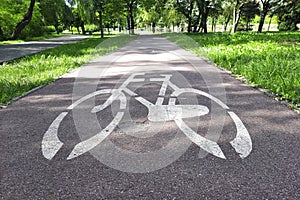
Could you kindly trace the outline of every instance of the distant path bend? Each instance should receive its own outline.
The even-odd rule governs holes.
[[[62,35],[61,37],[48,39],[45,40],[35,41],[26,42],[15,44],[0,45],[0,64],[20,58],[26,56],[38,53],[42,51],[60,46],[65,44],[74,43],[87,38],[90,36],[78,35]]]

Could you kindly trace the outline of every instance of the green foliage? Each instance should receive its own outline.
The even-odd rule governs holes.
[[[38,54],[30,56],[17,60],[12,63],[4,63],[0,68],[0,104],[7,104],[14,98],[38,86],[51,82],[55,79],[75,68],[77,68],[94,58],[105,54],[120,47],[133,40],[136,36],[123,35],[125,36],[119,36],[112,39],[107,42],[102,39],[94,37],[81,41],[79,43],[64,45],[54,49],[44,51]],[[99,45],[102,41],[103,43]]]
[[[19,38],[22,39],[29,37],[41,36],[48,32],[49,28],[47,26],[53,25],[57,32],[62,31],[63,27],[68,27],[73,19],[71,9],[66,5],[64,0],[37,0],[34,7],[32,19],[22,32]],[[30,5],[30,0],[19,0],[15,1],[9,0],[2,0],[0,6],[0,40],[9,39],[16,26],[24,16],[28,9],[29,3]]]
[[[21,36],[22,38],[30,36],[42,35],[49,30],[44,26],[54,26],[57,33],[75,26],[78,32],[82,31],[85,35],[85,25],[94,25],[99,26],[100,20],[99,14],[101,10],[103,18],[103,25],[106,27],[119,27],[121,31],[125,27],[144,27],[154,22],[157,26],[166,27],[177,26],[183,28],[188,27],[187,31],[200,32],[207,32],[208,21],[212,23],[212,27],[216,27],[217,23],[222,23],[225,31],[233,23],[233,33],[240,24],[240,29],[250,30],[250,23],[255,17],[255,23],[259,23],[259,32],[261,32],[267,16],[278,20],[279,30],[298,30],[297,24],[300,23],[300,0],[205,0],[102,0],[36,0],[34,11],[33,19]],[[11,35],[18,22],[22,19],[27,10],[30,0],[1,0],[0,9],[0,40],[8,39]],[[86,28],[89,31],[96,28]],[[240,17],[243,23],[240,22]]]
[[[255,16],[259,14],[259,3],[258,3],[255,1],[250,1],[243,4],[243,6],[241,8],[241,19],[246,23],[247,27],[248,28],[249,28],[249,24],[255,17]]]
[[[281,31],[294,31],[299,29],[297,26],[298,23],[300,23],[300,1],[298,0],[281,0],[279,4],[276,7],[276,12],[278,16],[278,29]]]
[[[91,32],[89,31],[94,32],[95,32],[99,30],[99,25],[91,24],[89,24],[85,26],[87,32]]]
[[[68,28],[71,24],[73,20],[73,16],[71,8],[67,6],[64,0],[40,0],[40,2],[38,6],[38,9],[42,15],[44,24],[48,26],[51,25],[55,27],[55,31],[58,33],[62,32],[64,28]]]
[[[21,39],[25,39],[28,37],[36,37],[41,36],[45,34],[47,30],[47,27],[46,27],[41,19],[42,19],[42,15],[41,14],[38,10],[39,9],[35,9],[33,13],[33,15],[31,21],[24,29],[21,33],[19,37]]]
[[[284,98],[289,100],[294,103],[300,103],[300,43],[299,45],[300,34],[298,31],[293,33],[267,33],[263,34],[253,33],[238,33],[233,35],[224,33],[201,35],[203,34],[193,34],[189,35],[203,48],[192,48],[191,50],[198,54],[206,56],[219,66],[224,67],[235,73],[243,76],[247,78],[250,84],[265,87]]]
[[[29,4],[29,0],[21,1],[2,0],[0,4],[0,27],[2,28],[3,34],[3,40],[9,38],[11,35],[16,25],[21,19],[26,12],[27,11],[27,7]]]

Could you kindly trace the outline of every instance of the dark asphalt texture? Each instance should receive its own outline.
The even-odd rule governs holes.
[[[77,42],[88,37],[89,36],[75,35],[62,35],[61,37],[49,39],[38,41],[25,42],[16,44],[12,44],[0,45],[0,63],[11,61],[19,58],[37,53],[41,51],[57,47],[61,45]]]
[[[231,77],[228,73],[217,68],[200,59],[192,66],[189,59],[174,59],[168,57],[168,51],[183,52],[178,46],[158,36],[142,36],[109,56],[120,56],[117,62],[110,65],[106,75],[100,75],[100,71],[108,68],[102,57],[81,68],[79,74],[90,67],[99,71],[100,82],[96,77],[77,79],[77,83],[88,89],[84,90],[88,95],[91,83],[97,83],[97,89],[114,88],[124,82],[132,73],[145,72],[151,77],[160,74],[173,74],[171,81],[182,87],[190,87],[211,93],[226,103],[242,120],[252,139],[253,149],[248,157],[241,159],[228,142],[235,137],[235,127],[227,115],[219,143],[227,159],[221,159],[210,154],[201,157],[201,149],[193,143],[178,159],[164,168],[146,173],[131,173],[109,167],[101,162],[95,154],[101,154],[101,144],[92,151],[70,160],[66,159],[74,147],[81,139],[90,137],[97,133],[98,127],[90,127],[91,123],[87,118],[80,122],[86,131],[78,134],[74,121],[75,111],[68,114],[62,123],[59,132],[59,138],[65,144],[51,161],[43,157],[41,147],[43,136],[54,119],[72,103],[72,96],[76,99],[81,97],[72,95],[75,79],[72,74],[42,88],[15,102],[6,108],[0,110],[0,137],[1,157],[0,174],[1,178],[0,199],[296,199],[300,199],[300,115],[260,92]],[[129,113],[134,124],[123,120],[118,126],[129,127],[129,132],[140,127],[147,127],[147,135],[156,131],[160,132],[148,138],[133,137],[135,133],[125,133],[119,127],[107,138],[119,148],[137,152],[155,151],[171,141],[178,129],[174,122],[167,122],[152,130],[157,125],[147,120],[147,109],[133,98],[128,96]],[[148,82],[139,86],[130,85],[131,89],[154,104],[161,85]],[[210,114],[186,122],[204,136],[210,126],[218,126],[218,120],[210,119]],[[100,124],[106,126],[114,115],[113,108],[107,108],[96,115]],[[213,103],[203,97],[195,96],[198,103],[213,109]],[[218,87],[226,89],[226,100],[218,92]],[[96,105],[104,102],[105,95],[95,98]],[[192,97],[181,98],[180,103],[192,103]],[[90,111],[93,105],[85,105],[84,109]],[[223,83],[217,83],[217,74],[221,77]],[[121,161],[119,167],[127,167]],[[165,96],[170,97],[169,88]],[[119,106],[117,102],[110,107]],[[142,134],[138,130],[135,134]],[[130,158],[126,161],[130,164]],[[136,67],[133,71],[132,66]]]

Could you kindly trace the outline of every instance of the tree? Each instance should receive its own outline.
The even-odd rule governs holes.
[[[1,26],[0,27],[0,40],[3,40],[4,38],[4,33]]]
[[[222,2],[218,1],[214,1],[216,2],[212,2],[209,6],[211,19],[212,19],[212,31],[215,32],[216,30],[216,28],[217,22],[220,16],[222,16],[223,10],[222,6]]]
[[[264,23],[266,17],[269,10],[270,10],[271,6],[270,1],[272,0],[260,0],[261,6],[262,8],[260,14],[260,20],[258,30],[258,32],[262,32],[262,30]]]
[[[280,0],[279,4],[276,5],[276,11],[275,11],[278,16],[278,29],[282,31],[293,31],[298,30],[297,24],[300,23],[300,1],[298,0]]]
[[[207,33],[207,22],[210,10],[213,8],[215,8],[216,2],[217,1],[211,0],[212,1],[206,0],[197,0],[198,9],[199,15],[200,23],[198,31],[204,31],[202,32]]]
[[[30,4],[28,9],[22,20],[17,24],[11,36],[11,39],[17,39],[17,38],[20,34],[23,29],[29,24],[32,18],[33,11],[36,0],[30,0]]]
[[[59,33],[63,30],[60,27],[62,24],[65,28],[69,26],[73,20],[73,15],[70,7],[66,5],[65,1],[63,0],[38,0],[39,4],[39,7],[38,5],[40,11],[43,16],[44,22],[46,26],[52,25],[54,26],[57,33]]]
[[[79,29],[80,26],[82,30],[82,34],[86,34],[85,25],[86,24],[91,24],[95,23],[96,18],[96,14],[95,13],[99,11],[99,8],[97,6],[98,4],[96,3],[101,2],[103,1],[99,0],[67,0],[67,2],[71,5],[76,5],[76,16],[74,20],[76,21],[76,25]]]
[[[181,13],[178,12],[175,8],[174,2],[169,0],[169,1],[166,2],[165,6],[161,7],[163,9],[163,13],[162,20],[166,25],[172,25],[173,29],[173,33],[175,30],[174,31],[175,26],[179,27],[182,22],[182,21],[184,17]]]
[[[246,29],[244,30],[250,30],[250,21],[255,18],[255,16],[259,14],[259,3],[258,3],[255,1],[251,1],[244,3],[242,7],[240,8],[241,12],[241,19],[243,19],[244,20],[246,24],[244,28]]]
[[[232,18],[233,8],[232,3],[228,1],[223,1],[221,6],[222,8],[222,12],[223,10],[222,14],[224,19],[223,27],[224,26],[223,30],[226,31],[227,29],[227,27],[229,23]]]
[[[235,0],[233,3],[234,7],[233,5],[233,23],[231,31],[231,33],[235,33],[237,29],[238,24],[241,16],[241,9],[240,9],[244,4],[245,3],[241,0]]]
[[[258,32],[262,32],[262,30],[264,23],[265,19],[268,14],[272,9],[275,6],[280,4],[280,0],[260,0],[260,5],[261,9],[260,14],[260,19],[259,23]]]
[[[82,21],[79,13],[77,9],[74,9],[73,12],[73,21],[72,25],[75,27],[76,27],[78,34],[80,34],[80,30],[79,28],[81,27]]]
[[[125,0],[126,5],[128,13],[127,19],[128,23],[128,27],[129,31],[130,34],[134,34],[135,23],[134,16],[134,11],[137,7],[137,2],[138,4],[137,0]]]
[[[110,27],[115,28],[116,26],[116,24],[118,24],[119,30],[120,32],[126,18],[126,7],[124,3],[125,2],[120,1],[110,0],[106,0],[104,6],[103,4],[103,9],[105,12],[103,13],[103,17],[104,23],[108,28]]]
[[[103,3],[104,5],[103,1],[99,0],[94,0],[93,3],[94,8],[94,12],[98,12],[99,14],[99,27],[101,38],[104,38],[103,20]]]
[[[191,32],[192,26],[192,22],[193,16],[192,17],[193,12],[193,9],[195,4],[195,0],[177,0],[177,7],[176,7],[178,11],[184,15],[187,19],[188,23],[188,32]]]

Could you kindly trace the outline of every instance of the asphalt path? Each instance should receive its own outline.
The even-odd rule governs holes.
[[[176,45],[158,36],[142,36],[121,49],[97,59],[76,71],[20,99],[4,109],[0,110],[1,180],[1,199],[300,199],[300,116],[291,110],[258,91],[233,78],[229,74],[185,51]]]
[[[88,37],[89,36],[77,35],[62,35],[61,37],[48,39],[39,41],[33,41],[20,43],[16,44],[12,44],[0,45],[0,64],[4,62],[6,62],[37,53],[44,50],[53,48],[57,47],[61,45],[77,42]]]

